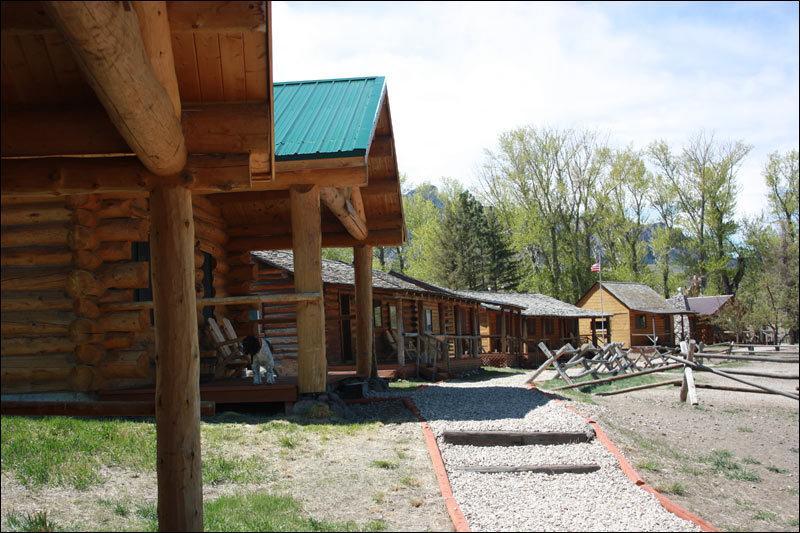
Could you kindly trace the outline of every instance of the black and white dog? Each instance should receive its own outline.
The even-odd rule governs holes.
[[[274,361],[271,343],[265,338],[262,340],[254,336],[248,336],[243,339],[242,344],[243,353],[252,357],[253,384],[262,384],[261,368],[265,369],[265,379],[267,384],[274,384],[277,375],[274,368]]]

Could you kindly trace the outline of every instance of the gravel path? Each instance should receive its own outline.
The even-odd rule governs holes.
[[[476,382],[452,382],[433,385],[410,394],[424,416],[428,420],[437,438],[457,501],[474,531],[552,531],[556,530],[635,531],[698,531],[696,526],[666,511],[653,496],[634,485],[621,471],[614,457],[598,442],[552,446],[484,447],[449,445],[441,440],[443,430],[518,430],[541,431],[584,431],[588,428],[582,418],[536,391],[527,390],[524,383],[527,375],[517,375]],[[486,474],[458,471],[455,467],[563,463],[574,464],[595,462],[602,467],[595,473],[550,475],[527,473]]]

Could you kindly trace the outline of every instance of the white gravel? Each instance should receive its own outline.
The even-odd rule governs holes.
[[[586,431],[587,425],[581,417],[536,391],[528,390],[525,385],[526,375],[517,375],[483,381],[438,383],[410,394],[436,435],[456,498],[473,531],[699,531],[696,526],[665,510],[653,496],[633,484],[620,469],[616,459],[598,442],[550,446],[488,447],[449,445],[441,440],[443,430],[518,430],[541,431]],[[572,464],[597,463],[602,468],[594,473],[549,475],[528,473],[504,473],[492,474],[465,472],[456,468],[466,466],[513,466],[550,463]]]

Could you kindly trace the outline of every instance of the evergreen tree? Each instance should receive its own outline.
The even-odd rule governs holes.
[[[485,286],[485,261],[483,247],[486,241],[483,237],[485,218],[482,206],[469,191],[456,191],[455,196],[448,199],[445,205],[443,218],[437,237],[437,245],[435,251],[435,277],[437,282],[450,288],[479,290]]]
[[[490,207],[485,210],[485,227],[482,235],[485,265],[484,272],[484,288],[490,290],[513,291],[517,289],[521,278],[519,266],[515,253],[512,247],[509,229],[503,225],[498,216],[496,209]]]

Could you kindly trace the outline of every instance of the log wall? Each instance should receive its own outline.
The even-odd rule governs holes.
[[[134,261],[133,242],[149,242],[150,224],[147,198],[103,195],[83,195],[66,197],[24,198],[3,197],[2,202],[2,332],[2,386],[4,392],[92,391],[153,384],[154,379],[155,347],[150,310],[105,311],[105,304],[134,302],[136,289],[147,289],[150,284],[149,261]],[[227,296],[227,266],[224,245],[227,238],[219,211],[203,198],[195,198],[194,205],[196,236],[196,286],[198,295],[203,296],[203,251],[211,253],[215,260],[214,277],[215,296]],[[220,306],[217,317],[227,312]],[[198,320],[203,318],[199,309]]]

